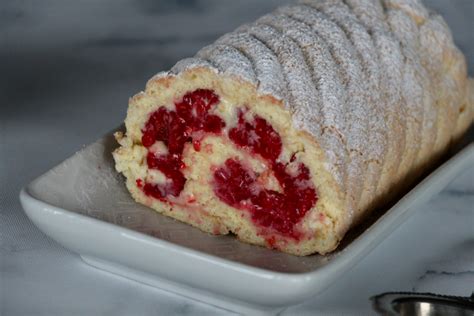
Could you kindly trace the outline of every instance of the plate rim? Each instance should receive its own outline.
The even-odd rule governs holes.
[[[33,180],[21,189],[19,196],[23,208],[29,219],[34,222],[32,212],[26,205],[35,205],[43,211],[52,212],[56,215],[73,218],[91,225],[97,225],[115,229],[118,235],[123,232],[170,249],[179,250],[175,252],[189,256],[193,256],[209,263],[222,265],[237,271],[259,276],[271,274],[273,279],[284,279],[292,282],[307,283],[321,274],[340,272],[346,272],[384,240],[384,238],[371,238],[371,235],[383,233],[387,228],[383,229],[384,225],[389,227],[388,235],[398,228],[395,224],[390,227],[392,220],[405,220],[410,216],[416,213],[416,210],[407,212],[420,189],[424,189],[425,182],[432,181],[434,177],[440,177],[444,174],[448,174],[455,167],[457,162],[465,160],[470,156],[474,156],[474,143],[469,144],[450,157],[422,179],[409,191],[401,197],[376,220],[359,235],[346,247],[332,257],[330,262],[310,271],[300,272],[283,272],[259,267],[225,258],[178,244],[112,223],[104,221],[51,204],[34,195],[31,188],[59,166],[70,160],[93,145],[105,140],[111,134],[119,129],[115,128],[94,142],[84,147]],[[402,208],[399,212],[393,211]],[[45,235],[50,235],[41,230]]]

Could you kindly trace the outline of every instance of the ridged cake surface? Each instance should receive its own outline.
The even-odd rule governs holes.
[[[413,182],[437,161],[463,134],[472,123],[474,114],[474,83],[467,76],[465,58],[454,44],[449,28],[440,16],[428,10],[418,0],[305,0],[278,9],[217,39],[214,43],[201,49],[195,56],[180,61],[169,71],[159,73],[148,82],[145,90],[131,98],[126,120],[126,133],[115,134],[120,146],[113,153],[118,171],[124,174],[127,187],[135,200],[160,212],[213,234],[234,234],[243,241],[298,255],[323,254],[334,250],[348,230]]]

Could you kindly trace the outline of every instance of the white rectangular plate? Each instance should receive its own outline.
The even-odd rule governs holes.
[[[334,253],[324,256],[316,255],[305,257],[297,257],[241,243],[231,236],[211,236],[187,225],[165,217],[133,201],[124,185],[124,179],[115,171],[111,152],[117,145],[111,133],[85,148],[35,180],[22,190],[20,197],[24,209],[31,220],[46,234],[68,248],[80,254],[87,263],[102,269],[157,287],[226,309],[247,314],[269,314],[274,313],[289,305],[296,304],[321,292],[353,266],[413,213],[419,205],[441,190],[458,174],[474,162],[474,145],[470,144],[439,167],[393,205],[367,227],[352,232]]]

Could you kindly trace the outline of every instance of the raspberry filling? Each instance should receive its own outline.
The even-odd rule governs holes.
[[[244,119],[244,112],[240,111],[238,125],[229,131],[229,138],[237,145],[259,155],[267,161],[280,185],[282,192],[264,188],[257,180],[257,175],[251,170],[247,168],[238,160],[234,158],[228,159],[225,164],[214,172],[214,192],[222,201],[234,207],[249,210],[253,221],[264,227],[273,229],[282,234],[298,239],[300,235],[295,231],[295,226],[315,204],[317,200],[317,194],[310,180],[309,169],[302,163],[294,163],[294,156],[285,164],[277,161],[282,149],[281,138],[268,122],[262,118],[257,116],[250,122]]]
[[[278,134],[268,122],[262,118],[257,116],[254,118],[253,122],[246,121],[244,117],[245,113],[244,111],[239,111],[238,125],[229,131],[229,137],[233,142],[239,146],[249,148],[252,152],[260,155],[265,159],[273,162],[277,159],[281,152],[282,148],[281,138]]]
[[[161,184],[154,184],[146,182],[141,187],[145,194],[164,201],[168,195],[178,197],[184,187],[186,180],[182,172],[185,165],[182,159],[183,150],[186,143],[193,143],[196,150],[200,150],[199,140],[193,140],[196,136],[196,132],[203,132],[216,134],[220,133],[225,124],[221,118],[208,112],[219,102],[219,98],[213,91],[205,89],[199,89],[192,92],[185,94],[181,101],[175,103],[175,111],[169,110],[163,106],[151,114],[142,131],[142,144],[149,150],[147,156],[147,164],[149,169],[156,169],[163,173],[167,179],[165,183]],[[157,141],[161,141],[166,147],[169,153],[157,155],[150,150],[150,147]]]
[[[250,121],[246,119],[244,110],[238,112],[238,123],[228,133],[229,139],[238,146],[262,157],[270,167],[281,188],[281,192],[265,188],[258,180],[258,175],[236,158],[228,158],[223,166],[214,171],[213,178],[214,192],[219,199],[231,206],[249,211],[254,222],[263,227],[268,228],[298,240],[300,236],[295,230],[295,226],[315,204],[318,198],[310,179],[309,169],[302,163],[296,163],[294,154],[286,164],[278,161],[282,148],[281,137],[265,119],[255,115]],[[218,116],[210,113],[219,102],[219,98],[212,90],[199,89],[184,95],[181,101],[175,103],[175,110],[170,110],[163,106],[151,114],[143,129],[142,144],[148,149],[147,164],[149,169],[159,170],[166,178],[165,183],[155,184],[137,180],[137,186],[147,195],[166,202],[168,196],[178,197],[184,188],[186,180],[182,171],[185,166],[182,155],[186,143],[191,143],[196,151],[201,150],[202,133],[220,134],[226,123]],[[162,142],[168,152],[163,154],[154,153],[150,148],[158,141]]]

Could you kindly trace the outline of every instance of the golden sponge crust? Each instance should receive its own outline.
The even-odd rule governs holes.
[[[211,234],[234,234],[242,241],[257,245],[269,246],[294,255],[323,254],[334,250],[346,232],[373,211],[395,196],[436,163],[449,146],[460,138],[472,123],[474,115],[474,81],[467,78],[465,58],[453,43],[448,27],[439,16],[428,12],[414,0],[385,0],[382,7],[378,1],[320,1],[316,3],[306,0],[304,5],[289,6],[239,29],[200,51],[196,57],[181,61],[169,72],[160,73],[148,82],[145,90],[131,98],[125,122],[126,134],[119,133],[115,136],[121,146],[113,153],[118,171],[125,175],[127,187],[136,201],[146,205],[165,215],[187,223]],[[147,151],[141,143],[142,130],[150,114],[162,106],[172,109],[175,102],[185,94],[196,89],[212,89],[221,99],[214,112],[230,126],[236,123],[236,109],[246,107],[251,115],[257,115],[268,121],[281,137],[283,146],[281,158],[288,162],[293,155],[308,167],[318,195],[316,204],[297,225],[305,236],[299,241],[280,235],[269,243],[268,234],[255,224],[245,211],[235,209],[219,200],[213,192],[212,170],[231,157],[239,157],[260,173],[268,169],[264,161],[235,146],[226,136],[206,135],[201,142],[202,150],[196,151],[191,144],[185,146],[184,154],[186,185],[180,195],[163,202],[148,196],[137,186],[136,180],[156,177],[146,164]],[[343,24],[342,16],[354,19],[353,27],[360,31],[365,28],[373,41],[369,55],[353,63],[349,57],[366,53],[362,45],[354,49],[347,40],[338,45],[330,45],[333,38],[330,32],[318,39],[317,28],[303,27],[302,23],[322,23],[338,30],[338,36],[351,36],[351,24]],[[367,102],[378,102],[358,108],[364,113],[350,113],[353,95],[362,91],[369,73],[363,61],[372,58],[376,60],[379,67],[382,92]],[[383,119],[387,129],[372,145],[378,146],[384,157],[369,155],[371,147],[364,142],[372,135],[369,126],[378,126],[373,111],[378,111],[376,117]],[[356,72],[349,72],[337,62],[340,58]],[[314,47],[308,47],[308,38],[315,39]],[[316,32],[309,37],[304,37],[304,32]]]

